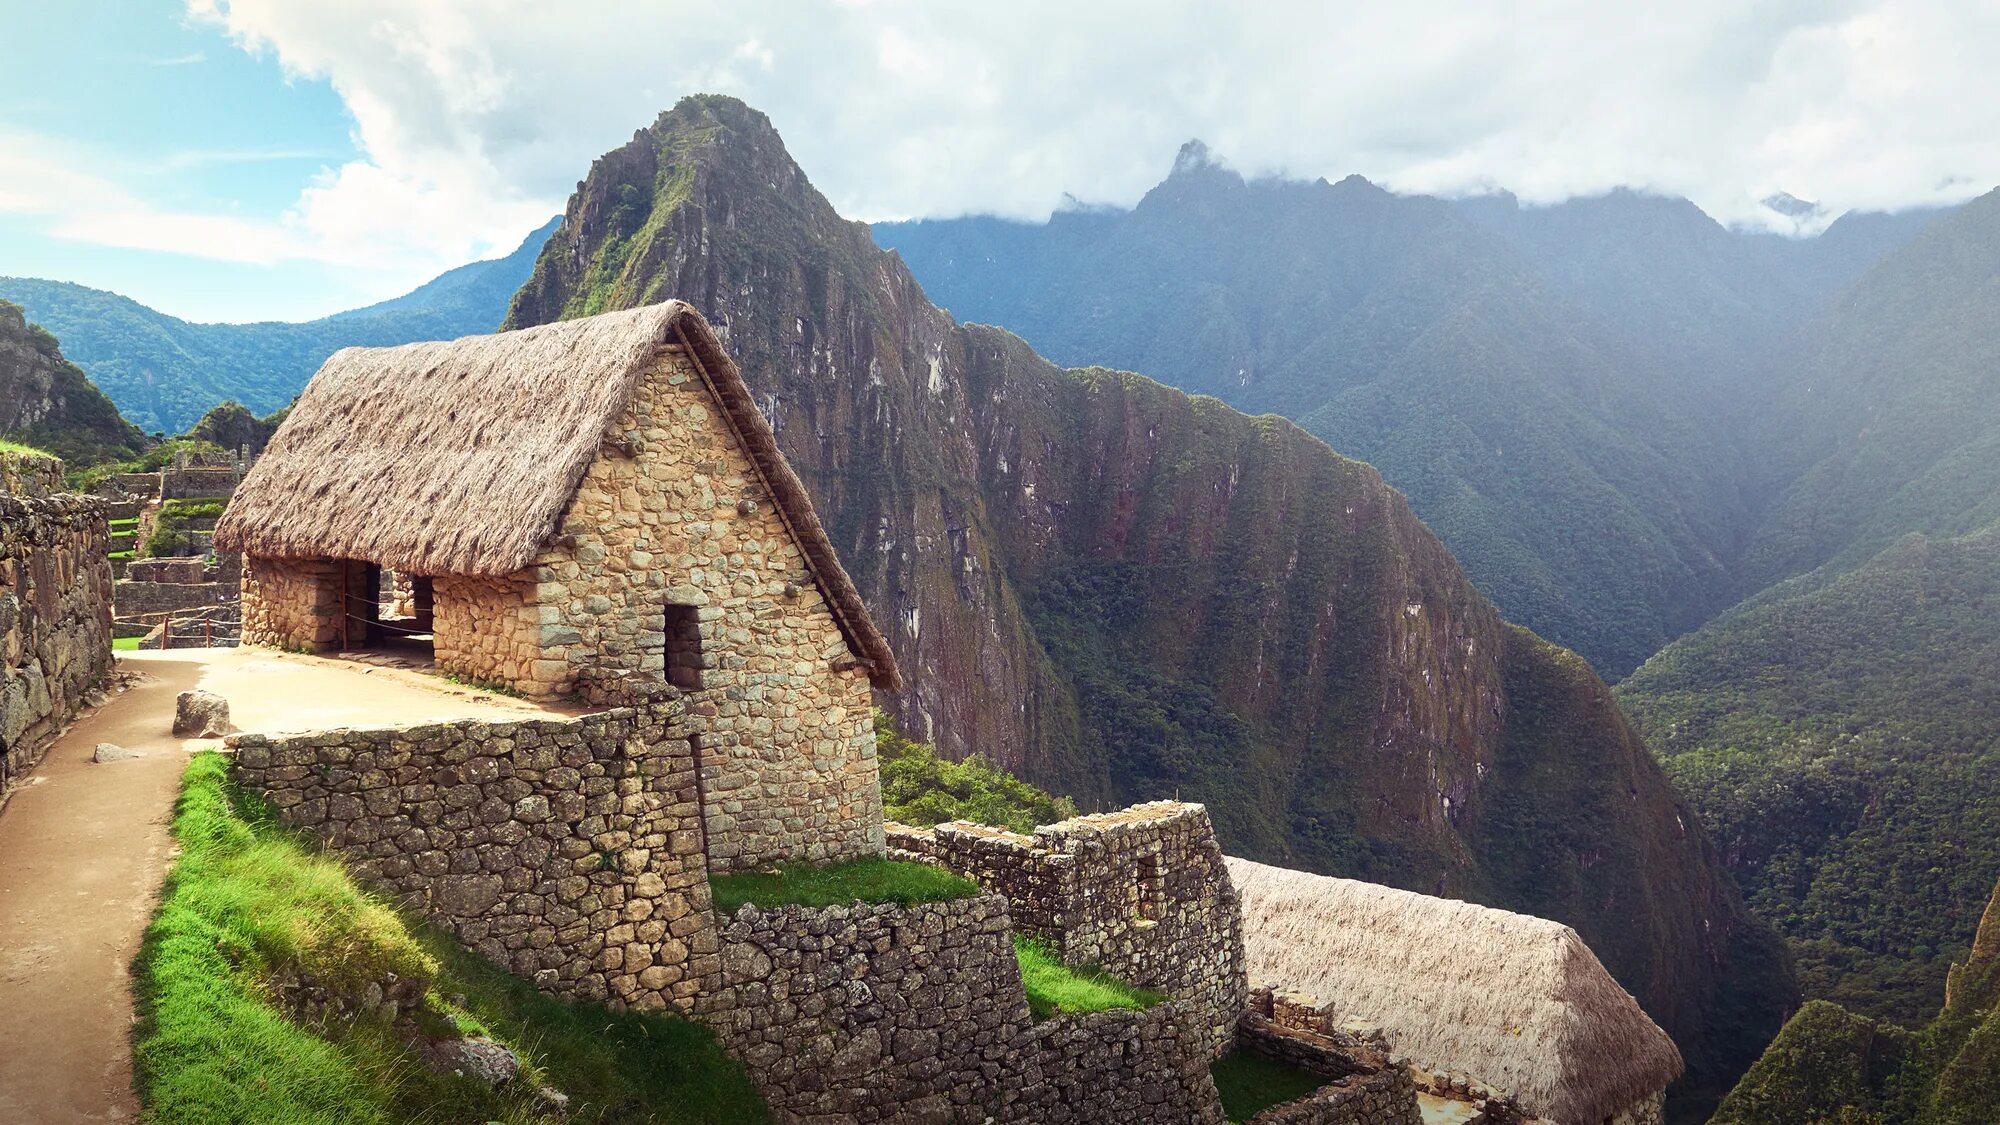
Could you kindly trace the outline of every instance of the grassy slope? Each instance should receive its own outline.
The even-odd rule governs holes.
[[[1619,689],[1622,701],[1708,826],[1758,911],[1773,920],[1794,943],[1807,993],[1914,1025],[1937,1010],[1946,967],[1965,953],[1977,907],[2000,873],[2000,715],[2000,529],[1955,539],[1907,538],[1850,573],[1821,573],[1779,587],[1660,653]]]
[[[979,892],[976,883],[925,864],[881,859],[862,859],[821,867],[790,863],[768,871],[741,871],[713,877],[711,883],[716,910],[723,915],[733,914],[740,906],[752,903],[765,908],[789,905],[813,907],[842,906],[858,903],[894,903],[907,905],[969,897]]]
[[[136,1080],[150,1120],[161,1123],[437,1123],[535,1120],[533,1081],[545,1081],[571,1095],[572,1121],[738,1122],[762,1120],[763,1107],[747,1078],[705,1031],[677,1018],[625,1015],[554,1001],[360,891],[336,860],[312,854],[227,784],[225,758],[206,752],[192,760],[175,810],[174,833],[182,850],[135,967],[141,1019],[134,1031]],[[270,1002],[270,980],[291,969],[324,981],[376,981],[388,973],[429,985],[430,1032],[480,1031],[512,1046],[529,1064],[518,1089],[497,1093],[469,1080],[430,1074],[395,1035],[370,1021],[323,1035],[286,1019]]]
[[[1118,1009],[1145,1009],[1161,1002],[1164,997],[1158,993],[1135,987],[1097,969],[1069,967],[1042,944],[1016,935],[1014,944],[1031,1012],[1036,1019],[1045,1019],[1060,1013],[1078,1014]]]

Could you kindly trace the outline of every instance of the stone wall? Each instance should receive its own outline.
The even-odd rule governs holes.
[[[1133,806],[1117,812],[1081,817],[1038,828],[1031,836],[956,821],[927,830],[891,825],[888,838],[894,855],[934,863],[967,876],[1007,898],[1017,927],[1049,944],[1071,966],[1097,965],[1120,978],[1188,1001],[1205,1014],[1215,1052],[1226,1050],[1247,997],[1240,905],[1204,805],[1167,801]]]
[[[111,667],[111,570],[107,555],[109,536],[101,499],[63,492],[61,462],[39,457],[0,453],[0,792],[38,762],[56,735],[104,683]]]
[[[307,830],[346,859],[357,876],[410,904],[475,950],[543,989],[636,1008],[694,1010],[699,997],[715,994],[721,971],[704,861],[693,762],[681,732],[680,701],[664,698],[643,708],[620,708],[581,718],[494,722],[476,720],[379,730],[231,736],[236,780],[269,799],[286,823]]]
[[[861,905],[844,908],[744,908],[721,924],[725,997],[710,1018],[724,1042],[758,1080],[779,1121],[982,1123],[992,1121],[1042,1125],[1202,1125],[1223,1121],[1211,1076],[1205,1020],[1172,1001],[1144,1011],[1108,1011],[1032,1022],[1014,951],[1006,899],[988,896],[915,906]]]
[[[288,560],[249,556],[244,560],[241,589],[242,633],[245,642],[298,651],[324,651],[338,644],[341,602],[339,590],[339,564],[327,559]]]
[[[476,683],[502,685],[546,699],[553,692],[524,689],[523,668],[533,671],[538,654],[538,628],[532,602],[534,585],[516,576],[497,578],[439,576],[433,580],[433,649],[438,669]],[[568,664],[546,671],[570,676]]]

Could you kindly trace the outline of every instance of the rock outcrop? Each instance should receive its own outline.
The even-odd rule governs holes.
[[[28,325],[21,307],[0,299],[0,435],[44,449],[78,466],[133,457],[145,446],[145,438],[79,368],[65,359],[55,337],[38,326]]]
[[[697,304],[722,331],[904,669],[905,690],[884,701],[904,728],[958,758],[976,750],[1035,781],[1101,807],[1173,795],[1204,801],[1236,854],[1530,911],[1571,924],[1682,1047],[1696,1084],[1718,1086],[1743,1067],[1780,1022],[1793,990],[1776,938],[1749,918],[1699,830],[1587,665],[1503,621],[1381,476],[1278,418],[1252,418],[1124,372],[1059,370],[998,329],[961,325],[929,303],[906,269],[814,191],[765,117],[728,98],[690,98],[594,165],[509,313],[514,327],[679,297]]]

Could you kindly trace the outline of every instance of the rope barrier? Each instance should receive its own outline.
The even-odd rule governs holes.
[[[393,625],[378,619],[370,619],[361,617],[356,614],[342,614],[349,619],[363,624],[380,628],[407,636],[433,636],[433,630],[427,629],[408,629]]]

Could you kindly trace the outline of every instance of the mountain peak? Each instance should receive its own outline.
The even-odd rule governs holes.
[[[1179,149],[1169,175],[1170,179],[1199,173],[1210,170],[1220,169],[1220,163],[1214,159],[1210,149],[1205,142],[1197,138],[1185,142]]]

